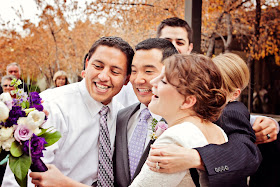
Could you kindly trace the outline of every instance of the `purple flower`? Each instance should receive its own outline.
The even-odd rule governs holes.
[[[31,105],[36,104],[41,104],[41,100],[42,100],[37,92],[31,92],[29,95],[29,101]]]
[[[33,131],[28,128],[27,126],[19,124],[16,128],[15,132],[14,133],[14,137],[18,142],[25,141],[31,138],[33,134]]]
[[[39,137],[34,134],[33,133],[33,138],[32,136],[30,145],[31,149],[31,154],[32,160],[35,159],[40,159],[38,158],[43,157],[43,155],[42,151],[45,150],[44,144],[48,144],[47,143],[45,140],[45,138]],[[23,148],[23,152],[28,155],[29,155],[29,140],[27,140],[24,144]]]
[[[43,107],[40,103],[40,105],[34,104],[35,105],[31,105],[30,108],[34,108],[39,111],[43,111],[44,108]]]
[[[19,117],[25,117],[26,115],[25,111],[21,110],[21,107],[19,106],[13,106],[9,113],[9,117],[5,123],[5,127],[10,127],[14,125],[15,124],[17,124],[17,121]]]
[[[42,100],[37,92],[32,92],[29,94],[29,98],[30,108],[34,108],[39,111],[43,111],[43,105],[42,107],[41,102]]]
[[[159,137],[168,127],[168,126],[165,122],[161,121],[160,122],[159,121],[155,127],[155,132],[157,137]]]

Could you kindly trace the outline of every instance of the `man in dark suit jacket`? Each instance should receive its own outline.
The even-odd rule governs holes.
[[[130,173],[129,154],[129,150],[128,146],[131,139],[132,134],[136,127],[139,117],[138,117],[140,112],[147,107],[151,100],[153,94],[152,93],[150,81],[159,75],[163,66],[163,60],[173,54],[178,53],[176,49],[171,42],[163,39],[156,38],[152,38],[143,41],[136,45],[136,52],[132,64],[132,71],[130,81],[133,87],[135,93],[137,97],[140,102],[132,105],[120,111],[119,111],[117,119],[116,143],[115,147],[114,164],[114,168],[115,186],[127,187],[131,182],[138,174],[147,158],[152,141],[149,141],[150,137],[147,132],[145,147],[143,150],[143,154],[139,162],[133,177]],[[152,115],[148,120],[148,122],[152,122],[152,118],[157,118],[158,122],[162,117],[151,114]]]

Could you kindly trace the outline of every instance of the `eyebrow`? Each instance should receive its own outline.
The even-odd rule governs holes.
[[[153,65],[144,65],[145,68],[155,68],[155,66]],[[136,66],[132,64],[131,67],[135,67]]]
[[[97,62],[103,64],[104,66],[104,62],[101,61],[97,59],[96,59],[92,62]],[[121,67],[117,66],[112,66],[112,67],[120,70],[123,71],[123,69]]]
[[[176,40],[188,42],[184,39],[182,38],[175,38]],[[165,37],[167,38],[163,38],[169,40],[169,39],[173,39],[171,38]]]

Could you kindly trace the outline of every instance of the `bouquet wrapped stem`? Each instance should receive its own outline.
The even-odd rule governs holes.
[[[30,167],[31,171],[34,172],[44,172],[48,170],[47,166],[43,163],[43,162],[40,158],[38,159],[33,159],[32,163],[33,162]]]

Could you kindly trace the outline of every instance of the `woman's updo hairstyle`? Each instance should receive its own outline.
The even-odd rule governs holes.
[[[168,58],[164,61],[165,67],[165,74],[167,81],[171,84],[176,87],[179,93],[185,96],[194,95],[197,100],[193,107],[193,109],[197,116],[204,120],[208,120],[212,122],[217,120],[221,114],[221,112],[225,105],[226,101],[226,96],[225,92],[221,89],[223,80],[221,76],[220,72],[218,68],[211,59],[203,55],[197,54],[183,55],[185,54],[175,54]]]
[[[232,93],[233,92],[237,89],[241,89],[241,92],[248,85],[250,77],[250,74],[249,69],[247,65],[242,58],[235,54],[231,53],[224,53],[226,54],[221,54],[213,58],[213,62],[216,64],[220,71],[223,78],[224,83],[223,87],[228,93]]]

